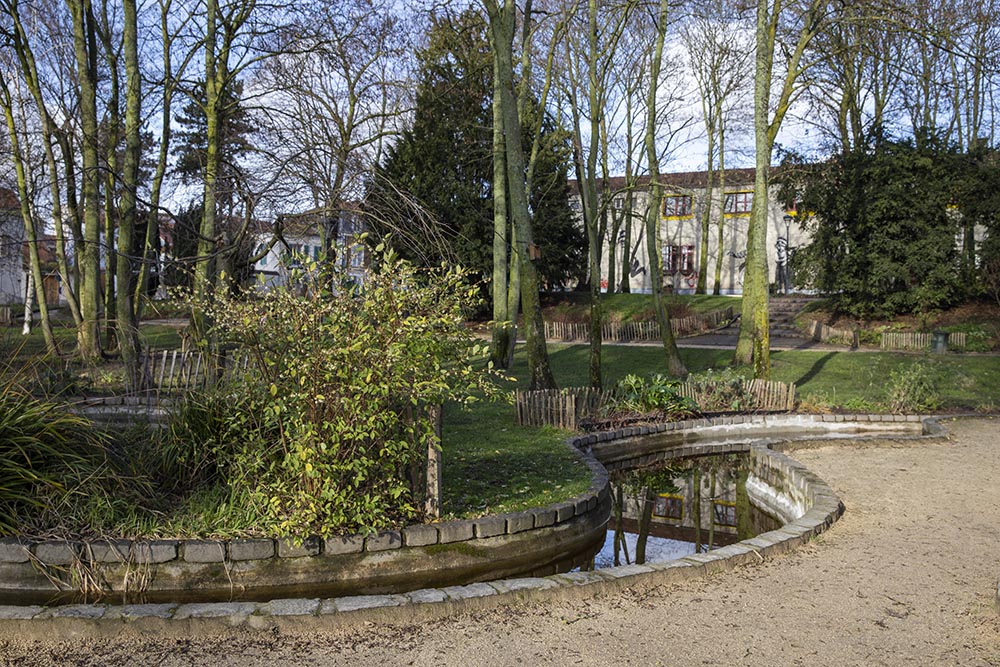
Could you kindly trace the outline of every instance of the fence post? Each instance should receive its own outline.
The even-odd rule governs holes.
[[[436,518],[440,517],[441,501],[441,478],[442,456],[440,445],[442,429],[442,406],[438,405],[428,406],[428,413],[434,425],[435,437],[428,443],[427,454],[426,487],[424,510],[426,516]]]

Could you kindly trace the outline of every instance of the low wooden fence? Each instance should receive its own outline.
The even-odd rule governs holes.
[[[842,342],[848,344],[853,348],[859,347],[860,341],[860,334],[859,330],[837,328],[812,320],[809,326],[808,333],[816,342]]]
[[[900,332],[884,332],[881,336],[880,348],[884,349],[899,350],[926,350],[931,348],[934,334],[930,333]],[[955,347],[966,347],[966,334],[961,332],[947,333],[947,345]]]
[[[204,388],[212,381],[217,381],[235,372],[245,372],[249,364],[249,357],[244,353],[226,353],[214,361],[203,351],[162,350],[144,352],[142,360],[143,391],[160,394],[176,394]],[[210,368],[210,363],[219,364],[215,369]]]
[[[594,416],[615,397],[614,391],[600,391],[589,388],[568,388],[560,390],[517,391],[515,398],[518,425],[541,426],[546,425],[575,431],[584,419]],[[741,406],[742,410],[765,412],[792,411],[795,406],[795,384],[760,380],[738,381],[738,391],[749,404]],[[682,396],[692,399],[701,409],[716,412],[737,411],[731,407],[721,407],[713,405],[712,398],[719,394],[723,384],[733,387],[732,383],[690,383],[676,384],[676,391]]]
[[[659,323],[655,321],[642,321],[640,322],[606,322],[602,327],[602,340],[609,342],[653,341],[661,340]],[[684,318],[671,318],[671,329],[675,336],[684,335],[710,330],[730,321],[734,318],[733,306],[718,311]],[[545,334],[547,339],[568,341],[589,340],[590,334],[590,324],[584,323],[545,322]]]
[[[10,306],[0,306],[0,325],[5,326],[13,326],[14,322],[13,312],[13,308]]]

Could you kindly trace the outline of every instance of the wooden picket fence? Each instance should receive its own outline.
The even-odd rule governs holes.
[[[0,325],[5,326],[13,326],[14,323],[13,310],[11,306],[0,306]]]
[[[209,367],[210,359],[203,351],[181,350],[173,350],[145,351],[142,359],[143,391],[160,395],[171,394],[178,394],[206,388],[213,377]],[[241,352],[231,352],[221,356],[221,363],[213,379],[217,381],[235,372],[246,372],[249,365],[249,355]]]
[[[593,388],[568,388],[557,390],[517,391],[515,397],[518,425],[539,426],[551,426],[574,431],[582,420],[597,413],[612,397],[612,392],[592,389]]]
[[[749,401],[748,410],[768,412],[794,411],[796,387],[794,383],[786,383],[756,379],[735,381],[727,384],[731,386],[735,385],[738,392],[746,396]],[[677,389],[679,394],[694,401],[703,410],[720,411],[725,412],[726,408],[712,405],[712,396],[718,393],[720,385],[716,383],[696,383],[686,382],[678,385]]]
[[[661,341],[659,322],[653,321],[642,321],[640,322],[606,322],[602,327],[602,340],[609,342]],[[671,328],[675,336],[684,335],[710,330],[730,321],[734,318],[733,306],[718,311],[684,318],[671,318]],[[567,341],[590,340],[590,323],[545,322],[545,334],[547,339]]]
[[[933,341],[933,334],[929,333],[901,332],[884,332],[881,336],[880,348],[884,349],[899,350],[923,350],[930,349]],[[949,346],[958,347],[966,347],[966,334],[961,332],[947,333],[947,342]]]
[[[583,420],[593,416],[614,398],[614,391],[600,391],[589,388],[568,388],[560,390],[517,391],[515,398],[518,424],[532,426],[546,425],[575,431]],[[744,410],[759,412],[779,412],[795,410],[795,384],[760,380],[741,381],[739,391],[747,397],[749,405],[742,406]],[[720,390],[714,383],[681,383],[676,386],[678,394],[691,399],[703,409],[712,404],[711,396]],[[713,406],[711,411],[720,412],[733,411]]]

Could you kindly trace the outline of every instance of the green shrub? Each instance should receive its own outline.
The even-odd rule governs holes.
[[[693,386],[697,399],[697,405],[702,411],[711,412],[734,411],[738,412],[751,410],[754,406],[754,399],[745,381],[747,369],[725,368],[723,369],[710,369],[703,372],[689,376],[687,382]]]
[[[934,370],[932,364],[924,360],[899,366],[890,371],[887,386],[887,408],[894,413],[911,413],[922,412],[936,409],[940,405],[941,400],[934,383]]]
[[[462,270],[421,271],[387,253],[359,288],[345,287],[339,277],[313,266],[292,276],[291,288],[269,290],[245,299],[222,295],[205,310],[216,323],[214,333],[221,341],[249,354],[251,368],[233,392],[237,396],[222,411],[219,404],[187,408],[185,425],[178,431],[188,444],[175,444],[177,462],[190,466],[191,479],[224,475],[230,484],[248,484],[264,502],[261,524],[277,536],[373,530],[412,519],[417,513],[410,481],[411,468],[437,440],[434,423],[426,408],[450,400],[467,403],[482,395],[496,396],[492,370],[476,370],[471,361],[486,351],[464,326],[463,310],[477,295]]]
[[[645,378],[631,373],[620,380],[616,388],[615,397],[608,407],[611,413],[632,412],[643,414],[655,413],[657,417],[671,421],[683,419],[698,414],[697,404],[677,392],[677,381],[660,374],[655,374]]]

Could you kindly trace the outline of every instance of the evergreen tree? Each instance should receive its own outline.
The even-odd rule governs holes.
[[[389,237],[400,254],[414,261],[433,265],[452,258],[486,279],[493,271],[492,59],[482,17],[470,10],[455,17],[434,17],[428,36],[428,46],[417,54],[420,72],[413,122],[387,154],[376,182],[369,191],[368,204],[373,213],[372,229],[377,238]],[[545,151],[539,158],[531,200],[537,241],[543,260],[539,265],[542,281],[550,289],[582,274],[584,240],[570,208],[567,180],[569,153],[568,134],[545,123]],[[396,189],[410,196],[430,213],[437,225],[433,234],[413,232],[417,223],[412,210],[389,205]],[[448,249],[439,247],[443,239]],[[483,296],[490,298],[484,286]]]
[[[815,214],[811,219],[813,241],[796,255],[796,273],[821,291],[831,293],[838,310],[861,317],[884,317],[948,306],[964,295],[956,243],[962,215],[956,206],[965,182],[961,156],[953,148],[927,138],[920,142],[880,138],[838,156],[818,168],[805,187],[802,206]]]

